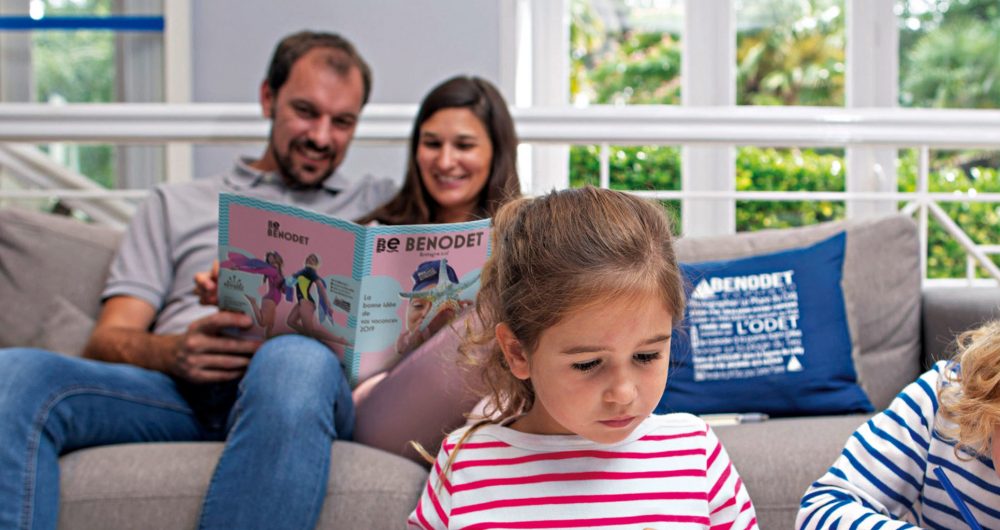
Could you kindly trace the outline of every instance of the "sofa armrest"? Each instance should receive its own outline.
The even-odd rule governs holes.
[[[85,344],[100,308],[100,298],[110,264],[119,244],[121,230],[88,224],[66,217],[15,208],[0,208],[0,296],[5,310],[0,312],[0,347],[36,347],[66,354],[78,354]]]
[[[926,370],[936,361],[949,358],[955,352],[953,342],[956,336],[962,332],[973,328],[989,320],[1000,318],[1000,287],[924,287],[922,294],[922,354],[923,366]]]

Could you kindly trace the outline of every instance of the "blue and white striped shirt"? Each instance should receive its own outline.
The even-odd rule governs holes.
[[[798,529],[890,529],[919,527],[932,529],[955,530],[968,527],[932,471],[935,466],[941,466],[964,498],[972,513],[984,528],[1000,528],[1000,480],[989,457],[957,458],[952,444],[937,431],[946,421],[937,416],[938,408],[937,390],[948,364],[942,361],[905,388],[887,409],[857,429],[848,441],[840,456],[827,473],[809,488],[802,499],[796,523]]]

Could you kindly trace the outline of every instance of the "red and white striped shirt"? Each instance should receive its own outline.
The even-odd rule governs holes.
[[[685,413],[648,417],[628,438],[616,444],[602,445],[574,435],[539,435],[522,433],[500,425],[485,425],[469,437],[459,450],[444,483],[439,486],[439,473],[467,427],[452,433],[443,444],[420,501],[408,520],[410,527],[475,529],[498,528],[602,528],[747,530],[757,528],[756,515],[747,491],[717,437],[701,419]]]

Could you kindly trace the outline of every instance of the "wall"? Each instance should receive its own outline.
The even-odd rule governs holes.
[[[497,83],[500,71],[499,24],[500,0],[296,0],[286,3],[267,0],[213,0],[209,2],[192,1],[192,97],[195,102],[258,102],[258,89],[274,46],[282,36],[303,29],[338,32],[353,42],[372,67],[375,75],[371,103],[417,103],[432,86],[446,78],[459,73],[478,75]],[[404,149],[399,146],[365,146],[354,144],[342,169],[351,176],[370,174],[401,179],[405,160]],[[214,174],[230,166],[237,154],[260,156],[263,145],[196,146],[194,157],[195,177]]]

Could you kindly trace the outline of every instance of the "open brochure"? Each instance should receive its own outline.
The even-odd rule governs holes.
[[[299,208],[234,194],[220,194],[219,253],[219,305],[222,309],[242,312],[254,318],[255,325],[248,334],[259,339],[292,332],[310,336],[327,344],[343,361],[352,385],[392,366],[451,320],[459,311],[472,304],[479,287],[479,275],[489,252],[489,219],[453,224],[366,226]]]

